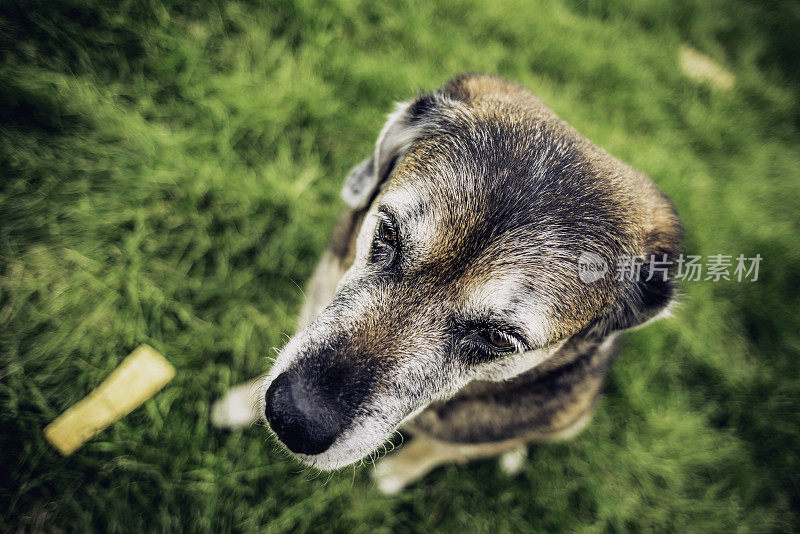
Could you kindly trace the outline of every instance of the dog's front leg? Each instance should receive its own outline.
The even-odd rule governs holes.
[[[223,397],[213,403],[211,410],[211,423],[218,428],[241,428],[251,425],[260,418],[258,394],[264,377],[260,377],[255,379],[235,386],[225,393]]]
[[[502,455],[501,466],[508,474],[517,473],[527,452],[524,440],[509,440],[500,442],[480,444],[462,444],[445,442],[423,435],[416,435],[413,440],[376,464],[373,476],[380,491],[386,494],[393,494],[419,479],[438,466],[449,463],[465,463],[472,460]]]
[[[258,393],[263,380],[262,376],[250,381],[236,385],[212,405],[211,420],[213,425],[220,428],[241,428],[252,424],[260,418]],[[329,250],[324,254],[309,283],[305,302],[298,319],[298,330],[302,330],[312,322],[332,299],[338,282],[345,271],[343,259]]]

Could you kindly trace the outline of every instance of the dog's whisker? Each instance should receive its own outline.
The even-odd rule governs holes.
[[[311,310],[308,306],[304,306],[305,315],[304,315],[302,324],[299,318],[296,322],[296,326],[299,331],[301,324],[309,325],[312,319],[311,314]],[[304,290],[294,279],[290,278],[290,280],[300,291],[304,301],[308,303],[309,299]]]

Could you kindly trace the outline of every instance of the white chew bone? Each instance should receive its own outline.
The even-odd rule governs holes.
[[[139,406],[161,389],[175,374],[175,369],[163,356],[147,345],[141,345],[130,354],[111,374],[106,380],[85,398],[70,408],[44,429],[45,436],[63,455],[69,455],[91,438],[113,423]]]

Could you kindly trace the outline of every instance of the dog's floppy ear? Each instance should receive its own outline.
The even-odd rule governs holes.
[[[597,324],[597,330],[604,335],[616,331],[638,327],[668,311],[676,296],[676,287],[674,281],[675,268],[681,249],[682,232],[677,215],[666,197],[662,197],[667,206],[659,229],[649,232],[644,241],[644,251],[640,256],[632,258],[624,258],[617,274],[621,279],[622,290],[616,302]]]
[[[377,140],[373,155],[363,161],[350,171],[341,193],[342,198],[349,207],[356,210],[366,207],[374,197],[381,185],[388,177],[399,158],[403,156],[411,144],[420,134],[424,126],[422,118],[433,106],[436,99],[435,95],[425,94],[413,101],[397,103],[394,110],[389,116]]]

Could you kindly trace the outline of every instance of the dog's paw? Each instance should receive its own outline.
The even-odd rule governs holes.
[[[518,475],[522,469],[527,456],[527,447],[522,446],[506,452],[501,455],[499,459],[499,464],[502,471],[507,475],[512,477]]]
[[[393,495],[398,493],[408,485],[423,476],[429,470],[424,461],[415,465],[408,461],[410,458],[398,453],[378,461],[372,473],[372,477],[379,491],[386,495]]]
[[[372,475],[378,489],[382,493],[386,495],[393,495],[398,493],[407,485],[408,481],[402,472],[398,472],[390,462],[383,460],[377,463]]]
[[[257,396],[259,385],[255,382],[249,382],[234,387],[220,399],[213,403],[211,411],[211,422],[215,427],[229,429],[247,427],[259,419]]]
[[[422,478],[430,471],[443,463],[457,459],[451,457],[449,448],[438,443],[421,437],[417,437],[410,442],[406,444],[388,456],[378,461],[372,474],[378,488],[383,494],[395,494],[410,484]]]

